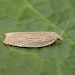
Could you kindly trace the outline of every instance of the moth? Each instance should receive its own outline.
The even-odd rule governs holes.
[[[10,45],[22,47],[43,47],[49,45],[53,43],[57,40],[62,40],[61,36],[54,32],[12,32],[10,33],[6,33],[5,36],[6,36],[4,42],[3,43]]]
[[[68,21],[66,26],[61,35],[60,35],[55,32],[15,32],[5,33],[5,38],[3,42],[4,44],[13,45],[11,46],[25,47],[43,47],[49,45],[50,45],[56,41],[56,40],[60,40],[64,39],[61,37],[62,35],[65,31],[67,27],[72,16],[71,16]]]

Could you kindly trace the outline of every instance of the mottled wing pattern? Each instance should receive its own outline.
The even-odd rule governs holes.
[[[55,36],[53,38],[53,34],[54,35],[58,35],[53,32],[10,32],[12,33],[8,33],[4,34],[6,35],[4,42],[5,44],[14,45],[12,46],[26,47],[41,47],[46,46],[51,44],[55,41],[57,37]]]

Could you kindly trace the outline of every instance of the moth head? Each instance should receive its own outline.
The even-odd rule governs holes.
[[[57,33],[57,39],[55,40],[63,40],[63,38],[59,35]]]
[[[63,38],[58,34],[54,32],[51,32],[51,34],[53,38],[53,39],[58,40],[63,40]]]

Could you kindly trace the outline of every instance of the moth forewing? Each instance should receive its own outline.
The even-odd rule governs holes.
[[[43,47],[49,45],[50,45],[56,41],[57,39],[62,40],[61,36],[54,32],[13,32],[9,33],[6,33],[5,36],[6,36],[4,42],[3,43],[10,45],[22,47]]]

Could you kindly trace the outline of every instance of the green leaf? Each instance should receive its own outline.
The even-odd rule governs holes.
[[[0,0],[0,75],[75,75],[75,0]],[[4,37],[4,33],[11,32],[16,32],[21,31],[19,32],[26,31],[52,31],[56,32],[61,35],[70,17],[71,15],[72,17],[66,30],[64,35],[62,36],[64,39],[60,43],[56,42],[53,44],[49,46],[41,48],[23,48],[15,47],[3,44]],[[65,38],[66,37],[71,37],[69,38]]]

